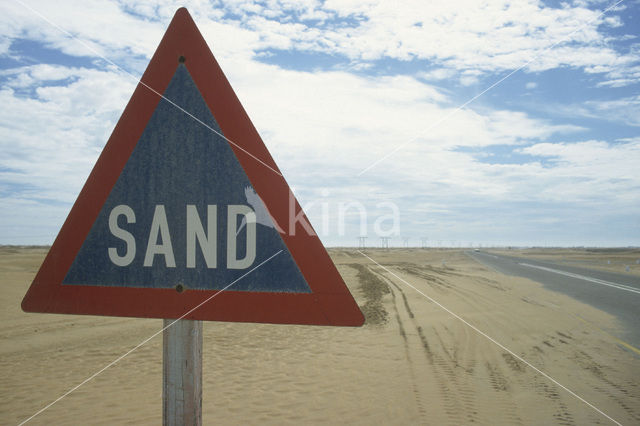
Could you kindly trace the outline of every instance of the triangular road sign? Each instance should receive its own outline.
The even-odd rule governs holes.
[[[34,312],[249,322],[360,326],[365,319],[310,224],[186,9],[178,10],[22,303],[23,311]]]

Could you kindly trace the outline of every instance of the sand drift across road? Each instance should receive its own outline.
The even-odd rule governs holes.
[[[493,251],[487,252],[467,252],[472,258],[502,273],[514,276],[524,277],[542,284],[547,288],[567,295],[613,315],[620,321],[623,327],[618,330],[606,330],[631,345],[640,353],[640,276],[632,273],[620,273],[586,268],[584,263],[580,266],[535,258],[531,256],[518,256],[506,255]]]
[[[622,290],[629,291],[635,293],[640,294],[640,289],[632,287],[606,281],[594,278],[573,273],[559,270],[537,265],[532,265],[528,263],[520,263],[521,265],[551,272],[563,275],[570,277],[579,279],[615,288]]]

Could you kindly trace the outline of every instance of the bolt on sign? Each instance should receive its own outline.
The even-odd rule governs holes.
[[[362,325],[364,318],[343,281],[187,10],[178,10],[68,216],[23,301],[22,309],[33,312],[229,321],[352,326]]]

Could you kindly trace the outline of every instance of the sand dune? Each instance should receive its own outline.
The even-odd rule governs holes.
[[[353,250],[334,249],[330,253],[368,319],[363,329],[220,323],[204,323],[203,421],[207,424],[320,424],[324,423],[373,424],[609,424],[609,420],[459,321],[398,279]],[[413,250],[368,250],[368,254],[398,276],[420,289],[623,424],[640,424],[640,355],[620,345],[615,335],[620,325],[609,315],[523,279],[502,276],[479,265],[459,251]],[[1,317],[0,344],[0,423],[17,424],[161,328],[162,320],[70,316],[22,313],[18,305],[46,252],[42,249],[1,248],[0,252]],[[32,420],[31,424],[157,424],[161,422],[161,334],[154,339]]]

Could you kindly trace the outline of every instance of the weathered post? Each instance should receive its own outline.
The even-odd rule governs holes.
[[[163,425],[167,426],[188,425],[202,425],[202,420],[202,321],[184,320],[179,320],[173,324],[174,320],[164,318],[163,345]]]

